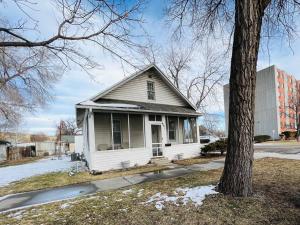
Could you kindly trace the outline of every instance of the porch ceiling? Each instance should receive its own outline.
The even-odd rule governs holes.
[[[83,107],[88,107],[105,111],[116,111],[133,112],[137,112],[160,113],[164,114],[185,115],[199,116],[203,114],[198,112],[191,108],[179,106],[168,105],[142,102],[129,101],[119,100],[101,99],[96,102],[83,102],[77,105],[78,108]],[[133,105],[137,107],[130,107],[126,108],[126,105],[132,106]]]

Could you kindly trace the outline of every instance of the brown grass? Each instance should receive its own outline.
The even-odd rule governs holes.
[[[256,161],[254,167],[254,185],[255,193],[253,197],[243,198],[234,198],[220,194],[207,197],[201,207],[192,204],[184,205],[165,204],[165,208],[160,211],[155,208],[153,204],[147,205],[141,203],[149,200],[149,197],[158,192],[167,193],[171,194],[177,187],[191,187],[200,185],[213,184],[217,183],[221,174],[221,170],[215,170],[204,172],[196,172],[186,176],[136,185],[131,187],[133,192],[129,194],[124,194],[121,190],[99,193],[89,197],[84,197],[62,202],[54,203],[32,208],[21,212],[21,217],[17,218],[13,218],[13,213],[0,214],[0,224],[72,224],[76,225],[93,224],[131,224],[135,225],[159,224],[163,225],[170,224],[178,225],[193,224],[238,224],[242,225],[253,224],[279,224],[283,225],[292,224],[299,224],[300,220],[299,198],[300,182],[300,162],[295,160],[273,159],[268,158]],[[142,189],[144,189],[142,197],[138,197],[137,193]],[[60,207],[67,202],[68,207],[63,209]]]
[[[106,172],[100,175],[92,175],[87,172],[79,172],[73,176],[69,176],[67,172],[54,172],[35,176],[31,177],[15,182],[14,182],[9,185],[0,188],[0,196],[4,196],[4,195],[16,193],[25,192],[42,189],[63,186],[73,184],[86,182],[95,180],[99,180],[121,176],[124,176],[138,173],[142,173],[167,169],[167,167],[165,166],[145,165],[147,166],[142,166],[125,170],[121,170]]]
[[[175,164],[181,165],[185,166],[195,164],[203,164],[208,163],[212,161],[217,159],[221,159],[225,157],[226,156],[222,156],[219,154],[210,154],[206,156],[201,156],[189,159],[177,160],[174,161]]]

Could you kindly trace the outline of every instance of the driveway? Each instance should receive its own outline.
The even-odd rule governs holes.
[[[289,154],[300,154],[300,142],[298,145],[297,143],[293,144],[281,144],[267,143],[264,143],[260,144],[255,144],[254,146],[255,152],[268,152],[272,153]]]

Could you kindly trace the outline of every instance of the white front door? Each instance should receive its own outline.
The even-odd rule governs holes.
[[[152,143],[152,147],[153,157],[159,157],[163,156],[162,145],[162,128],[160,124],[151,124]]]

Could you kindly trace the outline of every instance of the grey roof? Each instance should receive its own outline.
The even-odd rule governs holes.
[[[96,104],[91,106],[95,109],[97,109],[105,111],[115,111],[136,112],[142,112],[159,113],[164,114],[185,115],[191,115],[198,116],[202,114],[198,112],[197,112],[191,107],[175,106],[171,105],[159,104],[152,103],[138,102],[133,101],[115,100],[105,99],[101,99],[94,103],[96,103]],[[113,107],[109,107],[109,104],[129,104],[138,106],[139,107],[131,108],[126,108],[122,107],[122,108],[111,106]],[[101,104],[106,104],[105,107],[101,107]],[[99,104],[99,106],[96,105],[97,104]]]

